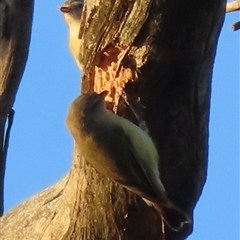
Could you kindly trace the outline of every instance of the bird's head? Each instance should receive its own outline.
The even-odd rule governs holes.
[[[59,8],[60,10],[60,11],[64,13],[64,16],[68,24],[70,25],[75,22],[79,23],[81,16],[83,8],[84,2],[83,0],[68,0]]]
[[[102,93],[98,94],[94,92],[92,93],[83,94],[76,98],[73,102],[70,108],[70,112],[71,110],[74,111],[76,115],[77,114],[79,118],[86,117],[97,117],[97,115],[99,112],[100,111],[105,110],[105,104],[104,100],[106,96],[108,93],[108,91],[103,91]]]

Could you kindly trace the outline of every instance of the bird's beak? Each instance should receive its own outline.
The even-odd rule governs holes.
[[[64,13],[69,13],[70,12],[70,8],[66,6],[63,6],[59,7],[59,10]]]
[[[99,96],[104,99],[108,94],[110,92],[106,91],[104,91],[100,93]]]

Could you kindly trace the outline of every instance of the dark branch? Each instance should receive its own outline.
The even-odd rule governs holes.
[[[237,22],[232,25],[233,32],[234,31],[236,31],[240,29],[240,21]]]
[[[9,144],[11,128],[13,123],[14,116],[14,112],[15,113],[13,109],[11,109],[8,115],[8,125],[7,127],[5,136],[3,138],[3,149],[1,149],[0,160],[1,164],[2,162],[2,166],[0,169],[0,179],[4,179],[5,170],[7,157],[8,148]],[[4,215],[3,214],[4,206],[3,207],[4,200],[4,188],[1,188],[0,191],[0,199],[3,199],[3,200],[0,204],[0,216]],[[3,130],[5,133],[4,129]]]
[[[1,131],[0,142],[1,151],[0,168],[1,175],[0,178],[0,187],[1,191],[0,200],[0,205],[3,206],[4,177],[6,158],[5,160],[6,154],[3,149],[7,139],[4,140],[4,127],[8,116],[11,111],[15,98],[24,70],[27,59],[30,39],[34,0],[26,0],[22,1],[18,0],[6,1],[4,0],[0,2],[0,48],[1,52],[0,57],[0,64],[1,68],[0,75],[0,104],[1,108],[0,115],[0,127]],[[3,210],[4,209],[0,209],[0,215]]]

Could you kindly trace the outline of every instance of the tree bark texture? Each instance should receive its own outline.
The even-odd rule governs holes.
[[[23,74],[27,59],[30,40],[34,0],[2,0],[0,3],[0,136],[0,144],[1,148],[0,155],[0,216],[3,212],[3,200],[4,182],[4,178],[6,159],[6,147],[3,146],[6,144],[5,125],[8,115],[12,115],[11,109],[14,103],[15,97]]]
[[[159,152],[161,178],[171,200],[192,217],[194,208],[200,196],[206,179],[208,151],[208,130],[212,72],[217,43],[225,12],[225,0],[186,0],[182,1],[174,0],[165,1],[159,0],[118,0],[114,1],[108,0],[93,1],[89,0],[85,4],[80,25],[80,34],[81,42],[79,54],[79,59],[83,67],[82,92],[109,90],[110,94],[108,101],[117,113],[137,123],[136,119],[120,96],[123,88],[134,104],[138,103],[140,113],[146,123]],[[192,231],[192,226],[186,226],[181,232],[174,232],[166,227],[162,229],[161,220],[154,210],[146,205],[142,200],[112,182],[98,173],[84,161],[79,150],[75,148],[72,167],[70,173],[55,185],[26,201],[1,218],[3,227],[0,238],[7,239],[85,239],[163,240],[178,240],[185,239]]]

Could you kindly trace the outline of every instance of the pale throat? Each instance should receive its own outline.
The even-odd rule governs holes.
[[[76,39],[78,39],[79,35],[80,25],[80,21],[71,21],[69,24],[69,26],[70,36]]]

